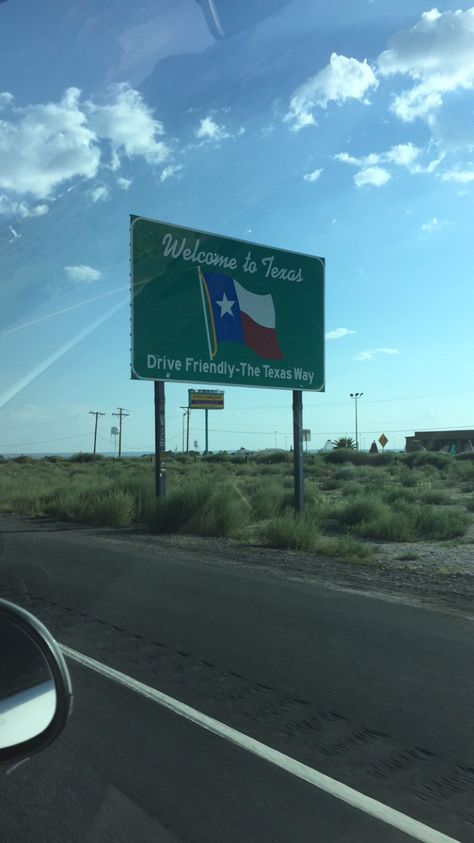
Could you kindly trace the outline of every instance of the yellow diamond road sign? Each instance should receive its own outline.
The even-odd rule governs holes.
[[[388,441],[388,439],[384,433],[382,433],[378,440],[383,449],[384,448]]]

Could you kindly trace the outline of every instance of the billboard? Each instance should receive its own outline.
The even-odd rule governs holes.
[[[189,389],[188,392],[189,396],[188,405],[190,409],[224,409],[224,392],[220,390],[197,390]]]
[[[324,391],[324,285],[325,263],[323,258],[279,249],[132,216],[131,221],[131,357],[132,377],[155,380],[225,384],[298,390]]]

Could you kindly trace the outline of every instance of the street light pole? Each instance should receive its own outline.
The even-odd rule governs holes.
[[[361,393],[350,393],[350,397],[355,400],[355,440],[356,450],[359,450],[358,437],[358,400],[362,397],[364,393],[360,392]]]

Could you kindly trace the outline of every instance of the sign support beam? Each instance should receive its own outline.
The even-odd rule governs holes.
[[[164,499],[165,493],[166,480],[164,463],[162,460],[162,454],[165,450],[165,385],[163,381],[154,381],[154,398],[155,420],[155,493],[157,500]]]
[[[205,453],[207,456],[208,450],[208,410],[206,407],[205,412]]]
[[[303,448],[303,412],[302,391],[298,390],[293,390],[293,445],[294,467],[294,505],[296,514],[303,512],[304,508],[304,471]]]

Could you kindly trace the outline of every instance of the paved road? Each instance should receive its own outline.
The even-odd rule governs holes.
[[[4,595],[17,599],[43,619],[60,641],[122,671],[428,825],[465,842],[474,841],[474,642],[472,620],[328,588],[315,583],[286,581],[216,560],[208,561],[168,547],[91,530],[50,528],[3,517],[0,550],[0,584]],[[63,806],[56,827],[57,839],[127,840],[127,823],[132,823],[136,840],[243,840],[402,841],[408,838],[308,785],[103,678],[73,666],[77,706],[66,733],[54,747],[14,772],[6,784],[8,839],[53,840],[44,809],[49,795]],[[32,806],[28,820],[17,811],[26,800]],[[44,823],[44,836],[38,837],[38,822]]]

